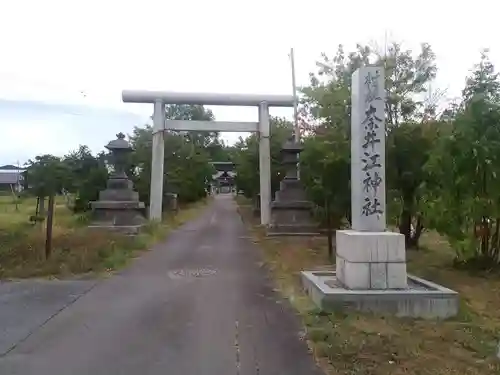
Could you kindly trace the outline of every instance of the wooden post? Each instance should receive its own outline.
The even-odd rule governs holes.
[[[39,199],[39,203],[37,215],[44,217],[45,217],[46,214],[45,209],[45,196],[40,196]]]
[[[328,255],[330,260],[332,259],[333,255],[333,235],[331,219],[330,206],[330,201],[328,193],[325,197],[325,205],[326,219],[327,229],[328,251]]]
[[[18,197],[14,189],[12,184],[10,184],[11,191],[12,193],[15,206],[16,213],[18,210],[19,212],[18,201]]]
[[[49,197],[48,204],[48,208],[47,223],[46,232],[45,253],[46,259],[50,259],[49,258],[51,254],[52,246],[52,233],[53,227],[54,205],[54,196],[52,193]]]

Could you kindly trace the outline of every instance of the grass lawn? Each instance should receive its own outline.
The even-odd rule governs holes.
[[[170,229],[174,228],[194,217],[206,206],[206,200],[182,207],[177,215],[168,215],[161,224],[148,224],[139,235],[131,237],[105,231],[87,228],[88,215],[74,215],[66,206],[63,197],[56,197],[53,233],[53,248],[51,256],[47,261],[45,257],[45,223],[40,223],[35,226],[29,223],[29,217],[35,214],[36,198],[25,198],[18,203],[17,210],[11,196],[0,196],[0,279],[8,279],[34,277],[70,277],[76,275],[85,275],[112,271],[123,266],[132,258],[166,236]]]
[[[425,250],[407,252],[409,272],[447,286],[459,292],[462,304],[460,314],[457,318],[444,321],[428,321],[416,319],[399,319],[394,317],[355,312],[327,314],[317,310],[301,289],[299,272],[305,269],[327,269],[332,267],[327,255],[325,238],[265,238],[256,218],[252,215],[250,202],[238,197],[240,213],[252,232],[256,242],[260,243],[264,258],[274,276],[278,288],[300,313],[307,331],[308,342],[316,358],[327,374],[372,375],[432,375],[479,375],[500,374],[500,360],[495,358],[500,334],[500,275],[471,275],[464,271],[454,270],[451,266],[453,254],[446,241],[434,233],[425,234],[422,243]]]

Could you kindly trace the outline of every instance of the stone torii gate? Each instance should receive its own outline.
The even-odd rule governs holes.
[[[122,101],[128,103],[154,103],[153,127],[152,166],[149,216],[149,220],[161,220],[162,214],[164,161],[164,130],[194,131],[243,132],[259,132],[259,137],[260,202],[261,210],[261,225],[270,225],[271,214],[270,210],[271,196],[270,143],[269,107],[294,107],[294,95],[260,95],[196,93],[186,93],[155,91],[124,90],[122,94]],[[259,110],[259,122],[195,121],[187,120],[165,120],[165,108],[166,104],[187,105],[243,106],[256,106]]]

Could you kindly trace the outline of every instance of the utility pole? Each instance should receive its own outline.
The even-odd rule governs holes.
[[[300,141],[300,134],[298,120],[298,102],[296,88],[295,68],[294,55],[294,51],[291,47],[290,53],[291,67],[293,96],[294,102],[294,138],[297,143],[301,142]],[[300,181],[300,164],[298,159],[297,162],[297,177]]]
[[[387,36],[387,29],[385,29],[384,36],[384,68],[387,68]]]
[[[15,191],[12,192],[15,203],[15,208],[16,212],[19,211],[18,202],[19,199],[18,199],[20,191],[20,165],[19,160],[17,160],[17,164],[16,183],[16,187]]]

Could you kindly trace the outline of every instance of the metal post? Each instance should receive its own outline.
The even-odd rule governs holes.
[[[152,153],[151,175],[150,196],[149,220],[162,220],[163,181],[164,169],[164,137],[165,115],[165,108],[164,103],[160,101],[156,101],[154,105],[153,126]]]
[[[267,102],[262,102],[259,106],[259,133],[260,137],[259,144],[259,160],[260,182],[260,207],[261,225],[269,225],[271,217],[270,207],[271,199],[271,170],[270,165],[271,161],[270,154],[270,139],[269,108]]]
[[[294,113],[294,136],[296,143],[300,142],[300,134],[298,122],[298,103],[296,85],[295,69],[294,56],[294,51],[292,47],[290,53],[291,65],[292,81],[293,97],[294,105],[293,103]],[[300,170],[299,155],[297,155],[297,179],[300,179]]]

